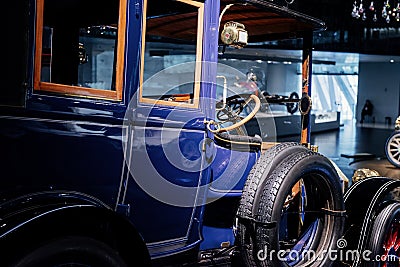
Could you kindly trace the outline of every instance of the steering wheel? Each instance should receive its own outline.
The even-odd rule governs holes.
[[[299,106],[298,102],[294,103],[293,102],[291,103],[286,103],[286,106],[287,110],[290,114],[294,114],[298,109],[298,104]],[[296,99],[294,100],[299,100],[299,96],[296,92],[292,92],[289,97],[288,99],[291,100]]]
[[[243,111],[245,107],[244,102],[245,104],[245,100],[243,96],[239,95],[234,95],[227,98],[226,99],[226,104],[221,101],[216,104],[216,109],[217,113],[216,116],[219,121],[223,123],[229,121],[235,123],[238,119],[242,119],[243,118],[239,116],[242,111]]]
[[[246,99],[240,95],[235,95],[227,98],[226,103],[220,102],[217,103],[217,117],[220,122],[210,121],[207,125],[208,130],[214,133],[230,131],[239,127],[240,127],[254,117],[260,108],[261,104],[260,99],[256,95],[250,94]],[[255,101],[255,105],[252,111],[244,118],[239,115],[248,105],[251,101]],[[233,124],[227,127],[221,128],[221,124],[226,122],[232,122]],[[215,130],[210,127],[211,123],[217,126]]]

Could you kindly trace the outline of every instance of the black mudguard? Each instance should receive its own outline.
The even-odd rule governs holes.
[[[0,204],[0,217],[2,224],[0,228],[0,249],[4,254],[2,258],[2,266],[8,266],[3,264],[12,262],[36,247],[37,245],[52,239],[70,235],[86,236],[101,240],[103,242],[108,243],[118,249],[126,262],[130,267],[138,258],[142,261],[141,266],[150,266],[150,256],[143,240],[133,225],[126,220],[123,216],[118,214],[99,200],[87,195],[75,192],[58,191],[51,191],[49,192],[40,192],[11,199]],[[138,251],[140,257],[133,255],[132,251]]]

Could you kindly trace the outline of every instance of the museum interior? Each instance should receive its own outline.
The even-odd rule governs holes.
[[[399,13],[393,12],[385,17],[382,13],[382,7],[386,1],[332,1],[306,0],[302,1],[273,1],[325,21],[327,26],[325,31],[314,33],[313,43],[312,112],[315,119],[311,129],[312,143],[318,146],[320,152],[332,158],[350,178],[358,168],[369,168],[377,170],[382,176],[400,177],[400,171],[388,161],[385,147],[388,140],[395,130],[395,122],[400,113],[400,28]],[[295,44],[284,42],[271,43],[271,61],[251,67],[257,70],[267,70],[265,74],[260,74],[264,79],[264,84],[272,94],[290,95],[294,88],[299,88],[301,65],[301,51],[292,49]],[[276,123],[278,139],[284,141],[298,141],[298,136],[283,136],[290,132],[277,118]],[[363,106],[368,99],[373,104],[373,111],[362,120]],[[285,111],[283,106],[273,106],[270,108],[277,111]],[[285,119],[287,125],[296,124]],[[360,14],[360,4],[364,11]],[[399,4],[393,1],[392,7]]]
[[[4,82],[0,86],[0,168],[2,172],[0,182],[0,265],[14,267],[72,266],[105,267],[148,266],[172,267],[207,266],[337,266],[399,266],[400,258],[400,0],[31,0],[9,2],[8,49]],[[327,252],[343,252],[348,251],[369,252],[383,262],[370,264],[369,259],[318,257]]]

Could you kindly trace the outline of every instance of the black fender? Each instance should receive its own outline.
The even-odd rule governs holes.
[[[0,205],[0,251],[2,251],[2,264],[12,262],[41,244],[57,238],[68,236],[80,236],[91,237],[107,244],[114,249],[118,251],[129,267],[138,264],[142,266],[150,266],[150,256],[144,241],[137,230],[124,216],[120,215],[99,200],[87,195],[75,192],[56,192],[52,191],[26,195],[6,201]]]
[[[346,251],[357,251],[360,256],[365,250],[371,234],[373,223],[377,215],[388,205],[395,202],[400,202],[400,180],[384,177],[370,177],[360,181],[351,186],[345,194],[344,198],[347,216],[345,226],[345,233],[342,238],[346,241],[345,246],[341,248]],[[347,259],[347,263],[355,267],[360,265],[360,259],[356,257],[352,259]]]

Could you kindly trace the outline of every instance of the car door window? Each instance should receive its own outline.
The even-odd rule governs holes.
[[[123,75],[126,17],[126,0],[101,1],[93,0],[64,1],[54,0],[37,0],[36,43],[34,88],[36,92],[41,92],[119,100],[122,100]]]
[[[144,103],[153,103],[163,105],[176,105],[190,107],[197,107],[200,88],[201,63],[203,24],[203,12],[204,4],[195,1],[187,0],[181,0],[175,1],[167,0],[162,2],[153,0],[147,2],[145,8],[145,17],[144,24],[146,28],[142,50],[142,65],[140,95],[140,101]],[[150,79],[155,76],[156,74],[158,78]]]

